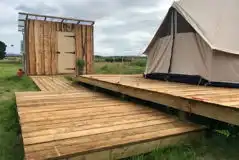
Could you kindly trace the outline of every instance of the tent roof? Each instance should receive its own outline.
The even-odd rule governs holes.
[[[179,1],[175,1],[172,6],[175,9],[184,17],[197,32],[210,46],[212,49],[221,51],[233,54],[239,54],[239,45],[238,41],[239,35],[239,12],[238,8],[239,4],[239,0],[227,0],[229,1],[223,0],[181,0]],[[147,52],[157,38],[158,37],[154,37],[145,52],[146,55]],[[156,32],[155,36],[158,34]]]

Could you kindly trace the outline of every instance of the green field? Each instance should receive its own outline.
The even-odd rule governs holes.
[[[38,90],[34,84],[28,77],[18,78],[16,75],[17,69],[21,67],[21,65],[16,63],[3,63],[2,64],[0,60],[0,160],[23,160],[23,148],[20,131],[20,127],[18,121],[14,93],[16,91],[21,91]],[[237,160],[239,156],[239,142],[238,138],[227,138],[224,136],[215,134],[213,138],[200,140],[192,144],[188,144],[175,146],[157,150],[151,153],[144,155],[128,158],[134,160]],[[120,62],[114,63],[99,62],[94,65],[95,73],[103,73],[126,74],[124,73],[132,74],[136,73],[138,74],[143,73],[145,67],[145,62],[136,60],[131,62],[123,63]]]
[[[139,66],[133,66],[132,64],[128,63],[122,63],[118,62],[114,63],[101,62],[94,64],[94,69],[95,73],[100,74],[142,74],[144,71],[145,67]]]
[[[17,117],[15,100],[14,93],[16,91],[20,91],[37,90],[37,88],[34,84],[28,77],[18,78],[16,75],[17,70],[22,66],[18,63],[5,63],[0,62],[0,160],[19,160],[23,159],[23,150],[22,143],[20,135],[20,128]]]

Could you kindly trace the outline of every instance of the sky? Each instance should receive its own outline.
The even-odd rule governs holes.
[[[18,12],[24,12],[57,16],[70,17],[82,19],[94,20],[95,22],[94,44],[95,50],[95,55],[111,56],[118,55],[124,56],[127,55],[138,55],[142,54],[144,50],[150,42],[156,32],[173,0],[0,0],[0,41],[4,42],[8,45],[7,50],[8,53],[20,53],[20,42],[22,38],[22,33],[17,31],[17,24]]]

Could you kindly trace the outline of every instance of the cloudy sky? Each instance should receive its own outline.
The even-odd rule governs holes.
[[[152,38],[167,11],[173,0],[0,0],[0,41],[4,41],[9,46],[6,51],[13,53],[20,53],[20,41],[22,38],[22,34],[17,31],[17,20],[19,11],[34,13],[39,14],[44,14],[58,16],[70,17],[93,20],[96,22],[95,27],[95,54],[100,55],[138,55],[142,53]],[[12,43],[15,47],[9,47]]]

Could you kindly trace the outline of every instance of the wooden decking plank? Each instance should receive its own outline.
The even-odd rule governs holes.
[[[32,113],[32,117],[29,113],[29,116],[22,116],[21,114],[21,120],[20,118],[21,123],[29,122],[33,121],[51,120],[58,119],[67,118],[78,115],[79,116],[84,116],[86,113],[89,116],[93,116],[97,115],[108,114],[122,113],[130,111],[130,112],[135,111],[137,114],[137,111],[145,111],[145,109],[143,108],[139,108],[138,110],[137,106],[135,109],[122,109],[118,108],[116,111],[114,107],[113,107],[109,110],[102,110],[92,112],[94,113],[89,112],[89,109],[85,109],[84,111],[79,109],[74,112],[72,111],[56,111],[52,113],[44,113],[44,115],[40,114],[42,113],[37,114],[39,117],[33,116],[36,114],[33,114]],[[40,117],[41,116],[45,116],[44,117]],[[58,113],[55,113],[56,112]],[[62,113],[59,113],[60,112]],[[30,119],[31,118],[33,119]]]
[[[63,101],[65,100],[60,100],[60,98],[58,102],[56,101],[46,101],[40,102],[42,101],[29,102],[23,103],[25,102],[18,104],[22,107],[35,106],[33,105],[38,106],[38,105],[40,106],[44,106],[55,105],[59,104],[60,101],[62,105],[66,105],[70,103],[72,104],[84,102],[92,100],[92,101],[94,100],[98,101],[96,100],[103,100],[101,99],[107,100],[107,97],[103,97],[103,99],[100,95],[99,97],[95,96],[96,97],[90,96],[92,97],[86,97],[75,99],[70,100],[70,99]]]
[[[223,90],[213,91],[209,90],[206,88],[181,88],[178,90],[174,90],[177,92],[175,93],[180,93],[182,96],[190,94],[191,96],[191,94],[195,94],[195,92],[199,94],[202,93],[200,94],[205,94],[206,92],[206,94],[221,93],[230,92],[228,91]],[[160,92],[160,90],[155,90],[158,91]]]
[[[44,86],[47,90],[48,91],[54,91],[55,89],[51,86],[51,82],[47,81],[45,81],[45,77],[38,77],[38,79]]]
[[[172,125],[173,129],[169,129],[165,130],[167,131],[163,130],[162,124],[161,127],[162,127],[160,131],[158,130],[159,131],[149,133],[149,132],[143,134],[131,135],[127,135],[127,136],[123,138],[119,137],[111,139],[111,141],[107,140],[103,141],[98,141],[91,143],[86,143],[82,145],[77,145],[72,147],[75,147],[71,149],[72,153],[79,151],[80,147],[82,148],[81,152],[85,152],[89,150],[89,148],[92,150],[96,150],[104,148],[108,148],[120,145],[132,143],[136,141],[139,142],[150,140],[150,139],[155,138],[156,134],[159,138],[160,135],[162,137],[170,135],[178,134],[184,132],[189,132],[195,130],[195,127],[184,127],[178,128],[174,125]],[[60,153],[64,155],[70,151],[69,149],[67,152],[67,148],[69,147],[64,146],[60,148],[59,149]],[[168,128],[171,125],[169,124],[163,127],[167,128],[166,127]],[[158,136],[157,134],[158,132]]]
[[[105,81],[113,83],[130,84],[134,85],[135,86],[141,86],[148,85],[156,87],[162,87],[160,86],[167,87],[177,88],[180,87],[186,87],[193,88],[197,87],[199,86],[191,85],[186,85],[182,83],[177,83],[161,81],[146,79],[142,79],[142,77],[138,78],[136,77],[126,78],[122,76],[122,78],[115,77],[111,79],[102,77],[99,78],[92,76],[93,79],[96,79],[100,81]],[[86,77],[88,76],[83,76]]]
[[[184,89],[187,88],[190,90],[191,89],[200,89],[204,90],[204,89],[208,90],[209,89],[212,91],[221,91],[221,88],[210,87],[202,86],[191,85],[187,84],[171,82],[160,81],[156,80],[146,79],[142,79],[142,77],[139,78],[137,77],[132,76],[131,79],[126,78],[128,77],[123,77],[122,75],[122,81],[117,81],[120,82],[122,84],[127,85],[131,85],[137,87],[142,87],[143,85],[143,88],[149,86],[154,86],[153,88],[149,87],[149,89],[155,89],[164,87],[175,88],[175,89],[177,88],[181,89],[180,88]],[[114,79],[116,79],[119,77],[115,76],[111,78],[113,79],[108,79],[107,75],[106,77],[103,76],[99,78],[96,74],[96,76],[90,76],[91,78],[96,79],[101,81],[105,81],[113,83],[116,83]],[[232,89],[222,88],[225,90],[226,90],[230,91],[234,89]],[[139,82],[138,85],[137,85],[134,83],[138,81]],[[87,75],[83,77],[89,77]],[[136,79],[138,80],[135,80]]]
[[[34,82],[39,88],[40,90],[44,91],[48,91],[46,87],[44,86],[40,80],[35,77],[31,77]]]
[[[101,118],[100,116],[93,119],[77,118],[71,119],[67,121],[56,121],[53,123],[46,124],[42,125],[43,124],[35,123],[34,125],[31,123],[26,124],[22,129],[22,132],[26,133],[29,132],[45,130],[50,129],[55,129],[65,127],[79,127],[83,125],[85,125],[101,123],[105,125],[109,122],[113,122],[120,123],[123,121],[128,121],[128,123],[139,120],[149,120],[155,118],[160,118],[165,117],[167,116],[163,114],[160,112],[150,112],[142,113],[144,112],[141,113],[125,115],[114,116],[108,117],[102,116]]]
[[[64,89],[67,90],[77,90],[75,88],[70,85],[72,84],[66,83],[61,79],[57,78],[58,79],[54,79],[54,82],[57,86],[58,88],[59,86],[58,90]]]
[[[129,112],[118,113],[106,114],[90,116],[84,116],[80,117],[76,115],[76,116],[69,117],[60,119],[49,120],[37,121],[37,123],[35,122],[30,121],[26,123],[22,126],[22,130],[35,130],[35,128],[47,128],[51,127],[52,128],[57,124],[61,124],[72,123],[80,121],[87,121],[92,119],[96,119],[113,118],[122,118],[130,116],[136,115],[137,112],[137,115],[142,116],[140,115],[144,116],[148,115],[149,116],[153,116],[157,114],[159,112],[145,111],[136,111],[138,112],[133,111],[129,111]]]
[[[226,97],[222,98],[222,97],[219,99],[211,99],[213,98],[209,99],[205,98],[206,100],[206,101],[217,104],[225,106],[231,106],[231,108],[234,108],[232,106],[238,104],[239,104],[239,99],[235,97],[233,98],[228,98]]]
[[[92,92],[88,90],[84,91],[86,92],[79,92],[73,91],[67,92],[57,91],[51,92],[47,91],[35,92],[17,92],[15,93],[18,98],[18,99],[22,99],[26,100],[33,99],[48,97],[52,97],[57,96],[55,97],[64,96],[70,96],[85,95],[83,94],[88,95],[103,95],[102,93]]]
[[[107,136],[103,136],[103,135],[99,136],[95,135],[93,138],[92,143],[84,143],[72,145],[65,145],[65,144],[61,146],[60,147],[56,146],[59,151],[60,155],[63,156],[79,153],[90,152],[89,149],[92,151],[97,150],[104,148],[113,148],[117,146],[125,144],[129,144],[138,141],[148,141],[152,139],[155,139],[163,137],[170,135],[175,135],[179,134],[183,132],[189,132],[195,130],[195,127],[190,126],[192,127],[186,126],[188,127],[181,127],[183,126],[176,127],[176,125],[168,124],[167,123],[164,125],[160,125],[154,126],[158,128],[154,132],[154,129],[147,127],[149,128],[138,128],[145,131],[141,132],[139,132],[132,130],[128,130],[132,132],[130,133],[126,133],[118,132],[122,134],[117,136],[115,135],[113,136],[112,134]],[[57,156],[55,154],[49,155],[49,153],[54,153],[54,151],[50,151],[54,148],[49,149],[51,150],[43,150],[39,151],[37,155],[33,155],[36,153],[32,152],[29,153],[32,153],[31,157],[38,156],[43,157],[47,156],[47,158],[53,157]],[[108,137],[110,136],[111,137],[116,137],[109,141]],[[148,130],[145,129],[152,130],[153,131],[149,132],[143,132]],[[100,137],[105,138],[102,140],[98,140]],[[170,128],[171,129],[166,129],[166,128]],[[116,133],[117,135],[117,132],[113,132]]]
[[[202,136],[201,135],[202,132],[189,132],[187,133],[174,135],[166,137],[162,137],[157,139],[147,141],[143,141],[140,143],[132,143],[124,145],[119,145],[118,147],[112,148],[106,147],[102,149],[90,151],[82,152],[81,153],[77,152],[72,154],[63,155],[58,151],[56,147],[54,148],[57,153],[57,158],[63,159],[66,158],[69,160],[79,160],[84,159],[89,160],[93,160],[98,159],[96,160],[117,159],[126,158],[142,154],[146,154],[156,149],[154,148],[161,148],[170,146],[174,145],[185,144],[182,142],[190,142],[194,139],[198,139]],[[49,149],[46,155],[38,153],[30,154],[26,154],[27,159],[35,159],[35,157],[34,156],[42,158],[44,158],[40,156],[44,156],[45,158],[50,157]]]
[[[37,78],[38,82],[43,86],[44,90],[45,88],[48,92],[49,90],[49,86],[47,85],[46,84],[44,81],[42,81],[41,77],[39,77]]]
[[[144,113],[149,113],[151,112],[152,114],[152,111],[147,111],[143,110],[141,111],[130,111],[126,113],[124,112],[113,112],[109,114],[105,114],[101,112],[93,114],[86,116],[82,116],[79,118],[78,114],[75,114],[71,116],[59,117],[53,118],[55,119],[50,119],[51,122],[52,120],[52,124],[55,123],[62,122],[60,121],[64,122],[67,121],[64,119],[68,119],[69,121],[75,118],[78,119],[83,120],[87,120],[95,118],[96,119],[100,117],[103,118],[111,117],[122,116],[133,114]],[[21,125],[22,123],[25,127],[26,126],[30,123],[35,123],[37,127],[37,125],[48,125],[49,123],[49,119],[41,119],[43,120],[33,121],[28,120],[22,121],[21,120]]]
[[[116,80],[114,79],[119,79],[119,77],[121,77],[120,79],[123,80],[119,82],[126,82],[126,84],[128,84],[132,83],[133,85],[138,81],[140,86],[140,84],[151,85],[155,85],[156,89],[158,87],[165,86],[163,85],[170,87],[175,88],[173,87],[191,88],[205,88],[207,89],[220,91],[222,88],[217,87],[205,86],[192,85],[188,84],[172,82],[163,81],[159,80],[145,79],[141,76],[134,75],[128,76],[130,75],[116,75],[112,76],[104,75],[99,76],[97,75],[84,75],[84,77],[95,79],[102,81],[115,82]],[[231,88],[223,88],[223,90],[237,91],[237,89]],[[111,79],[107,78],[110,77],[111,77]]]
[[[18,105],[20,106],[19,108],[23,110],[28,110],[27,108],[39,109],[44,108],[51,106],[54,108],[64,107],[66,108],[71,106],[75,107],[77,104],[78,106],[81,105],[83,109],[84,108],[88,108],[92,106],[85,106],[85,103],[86,104],[90,104],[95,105],[99,102],[105,102],[107,104],[113,103],[112,104],[116,103],[120,103],[120,102],[116,100],[112,100],[108,97],[98,97],[94,96],[96,97],[86,97],[77,99],[73,99],[72,101],[65,101],[67,102],[61,101],[58,102],[54,101],[45,101],[41,104],[39,101],[35,101],[34,100],[35,104],[29,101],[25,102],[20,102],[22,103]],[[126,102],[126,101],[122,101],[121,104],[127,103]],[[71,103],[66,103],[69,102]],[[82,106],[83,104],[84,106]],[[63,103],[60,103],[61,102]]]
[[[148,121],[142,123],[138,123],[132,124],[133,123],[114,126],[107,127],[97,128],[87,130],[71,132],[65,132],[54,134],[50,134],[43,136],[34,137],[28,138],[24,138],[25,140],[25,145],[33,144],[38,143],[44,143],[44,142],[60,140],[65,139],[77,137],[91,135],[116,131],[127,129],[137,128],[147,126],[154,125],[171,122],[175,121],[175,119],[167,119],[163,120],[159,119],[158,120],[154,120]]]
[[[212,100],[216,100],[220,102],[230,102],[235,101],[239,102],[239,96],[238,98],[239,95],[234,94],[236,95],[232,96],[234,95],[227,95],[229,96],[223,95],[225,96],[219,96],[219,98],[214,97],[216,96],[212,97],[209,98],[205,96],[205,98],[211,99]]]
[[[200,92],[188,93],[182,93],[182,96],[190,98],[193,97],[197,97],[207,99],[214,99],[212,98],[220,99],[220,97],[228,96],[229,97],[234,95],[238,95],[238,93],[234,92],[226,91],[222,91],[218,92],[218,91],[213,92],[211,91],[206,91],[202,92],[198,91]]]
[[[55,91],[58,89],[54,86],[54,82],[53,84],[52,80],[47,79],[44,77],[39,77],[38,79],[44,84],[45,88],[47,88],[48,91]]]
[[[199,93],[194,93],[193,95],[195,96],[209,98],[207,99],[211,98],[210,99],[216,98],[218,99],[226,97],[232,98],[230,97],[236,97],[238,96],[238,92],[224,91],[226,92],[221,92],[217,93],[219,92],[214,92],[210,94],[208,94],[209,93],[211,92],[206,92],[207,94]]]
[[[53,85],[51,86],[56,90],[54,91],[61,90],[75,90],[72,86],[68,84],[66,85],[61,85],[63,84],[59,78],[51,79],[49,77],[44,80],[48,82],[49,82]]]
[[[29,100],[42,99],[46,99],[44,100],[49,99],[54,98],[54,97],[59,99],[60,96],[69,97],[69,98],[71,97],[88,96],[102,95],[101,96],[104,94],[91,92],[87,91],[89,92],[68,92],[64,93],[62,92],[60,93],[50,92],[42,94],[36,94],[30,95],[32,94],[19,96],[18,94],[18,100],[25,100],[23,101]],[[110,97],[108,96],[106,95],[106,97]]]
[[[42,97],[38,99],[34,98],[29,98],[23,99],[19,98],[18,101],[19,104],[21,105],[25,105],[34,103],[38,104],[36,103],[42,103],[40,102],[47,103],[53,102],[60,103],[57,101],[80,101],[80,100],[84,101],[86,99],[93,99],[102,98],[100,99],[104,98],[105,100],[110,99],[109,96],[102,97],[102,95],[93,94],[89,93],[91,94],[85,94],[75,95],[77,96],[73,95],[65,96],[63,95],[61,99],[58,98],[62,96],[61,95],[57,96],[53,96],[47,97],[46,95],[45,99]]]
[[[121,106],[122,106],[122,102],[114,102],[116,103],[109,102],[105,102],[105,100],[100,100],[102,101],[84,102],[86,103],[76,104],[74,105],[70,104],[66,106],[59,105],[47,107],[22,107],[18,109],[19,113],[21,114],[32,113],[36,113],[34,114],[41,112],[48,112],[64,110],[71,110],[83,108],[87,108],[100,107],[113,106],[117,107],[118,105]],[[84,105],[84,107],[81,106]],[[95,105],[92,105],[93,104]]]
[[[231,108],[238,109],[239,107],[238,108],[239,102],[239,101],[230,101],[232,102],[229,101],[227,102],[221,102],[222,105],[227,106],[231,106]]]
[[[71,85],[67,85],[63,86],[61,82],[60,80],[59,82],[59,78],[49,79],[51,78],[46,78],[45,81],[50,82],[52,87],[56,90],[55,91],[61,90],[62,92],[63,88],[65,90],[75,90]]]
[[[38,110],[35,112],[34,110],[33,112],[29,111],[21,112],[21,110],[20,109],[19,113],[21,116],[28,115],[36,114],[44,116],[42,115],[45,113],[49,113],[49,111],[53,112],[54,114],[60,112],[71,112],[75,110],[78,111],[86,111],[84,112],[91,111],[96,111],[101,110],[103,111],[109,109],[115,109],[120,107],[123,109],[125,109],[121,107],[125,107],[126,107],[130,109],[133,108],[143,109],[147,110],[146,109],[154,111],[157,111],[152,109],[146,108],[143,108],[140,106],[124,103],[125,104],[120,103],[114,104],[115,103],[109,104],[97,104],[97,103],[93,106],[85,107],[83,108],[79,106],[77,107],[67,107],[67,109],[64,109],[62,106],[59,111],[58,108],[51,110],[47,110],[49,108],[42,109],[44,110]],[[46,109],[46,112],[45,110]]]
[[[70,146],[80,144],[84,145],[86,143],[92,143],[92,142],[109,140],[109,137],[119,138],[123,138],[122,139],[126,136],[141,134],[153,132],[158,131],[165,129],[169,129],[175,127],[181,127],[185,126],[183,124],[178,122],[172,123],[173,122],[170,122],[166,123],[149,126],[146,126],[137,128],[121,130],[117,131],[103,133],[84,136],[75,137],[75,138],[64,139],[57,141],[46,142],[41,144],[35,144],[29,145],[26,147],[26,151],[31,152],[45,150],[50,149],[55,146],[59,148],[59,147],[64,146]]]
[[[72,86],[72,82],[71,82],[67,80],[63,77],[59,78],[58,79],[59,83],[61,83],[67,86],[67,85],[71,85]],[[73,87],[75,90],[76,88]]]
[[[65,86],[70,85],[72,86],[72,82],[67,80],[63,77],[61,77],[57,79],[58,82],[64,84]],[[73,86],[73,88],[74,88],[74,87]]]
[[[66,94],[74,94],[79,93],[74,91],[68,92],[56,91],[52,92],[54,91],[51,92],[47,91],[26,91],[24,92],[15,92],[15,94],[18,98],[31,97],[31,96],[34,97],[43,96],[47,95],[45,96],[51,95]]]
[[[184,86],[182,87],[169,85],[157,84],[157,87],[152,84],[147,84],[149,83],[142,85],[136,85],[129,83],[122,83],[122,85],[124,85],[138,88],[150,90],[158,92],[166,92],[170,94],[180,94],[181,96],[195,94],[194,91],[204,93],[216,93],[218,94],[222,92],[223,93],[228,92],[232,92],[229,90],[219,90],[221,89],[215,90],[208,90],[208,88],[204,87],[197,86],[193,87],[189,86],[191,87]]]
[[[57,76],[51,76],[53,77],[45,76],[33,76],[31,77],[38,87],[43,91],[68,91],[75,90],[73,91],[77,90],[76,88],[71,85],[71,83],[67,82],[63,77]]]
[[[21,117],[21,121],[28,119],[32,119],[32,121],[40,120],[46,118],[44,119],[49,119],[46,117],[52,116],[54,119],[54,116],[62,116],[70,114],[75,115],[73,114],[77,114],[80,116],[84,116],[84,114],[89,113],[90,116],[90,114],[89,112],[99,113],[106,114],[109,112],[117,112],[115,111],[116,107],[117,109],[118,112],[122,111],[141,111],[146,110],[155,111],[155,110],[147,108],[145,108],[137,106],[138,107],[134,106],[125,104],[126,105],[113,105],[113,104],[108,106],[102,107],[104,106],[96,108],[98,109],[92,108],[86,108],[80,109],[82,108],[76,109],[62,110],[58,111],[48,112],[40,112],[36,114],[40,117],[35,117],[36,113],[26,113],[19,114]],[[120,107],[117,108],[117,106],[118,106]],[[123,107],[125,108],[122,108]]]
[[[53,135],[66,133],[76,132],[85,130],[89,130],[98,128],[99,129],[105,127],[109,127],[119,125],[126,125],[138,123],[144,123],[148,121],[162,121],[166,120],[172,122],[169,120],[176,121],[176,119],[174,118],[169,118],[165,116],[149,116],[145,117],[140,117],[136,119],[130,119],[124,120],[126,119],[122,119],[119,121],[115,120],[114,118],[107,121],[106,119],[97,119],[98,121],[93,120],[83,121],[77,122],[72,125],[68,124],[70,125],[64,127],[56,125],[54,128],[50,129],[27,132],[24,132],[24,133],[23,137],[26,138],[37,137],[44,136],[48,136],[49,134]]]

